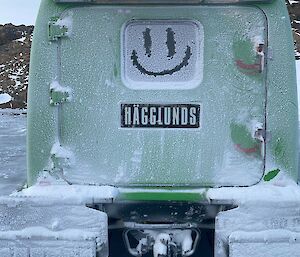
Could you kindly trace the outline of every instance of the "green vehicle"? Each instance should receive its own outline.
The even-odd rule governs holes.
[[[158,257],[194,256],[199,257],[261,257],[298,256],[300,251],[300,190],[298,186],[298,109],[293,44],[288,13],[284,0],[42,0],[35,28],[31,54],[28,119],[28,180],[25,188],[9,197],[1,198],[0,211],[0,256],[103,257],[151,256]]]

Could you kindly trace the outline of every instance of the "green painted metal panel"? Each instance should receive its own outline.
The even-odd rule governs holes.
[[[290,24],[289,16],[284,1],[275,1],[273,5],[263,5],[263,9],[269,21],[269,47],[271,52],[267,67],[269,76],[267,83],[268,94],[267,99],[267,130],[271,132],[271,137],[267,145],[266,171],[271,171],[278,168],[291,176],[295,180],[297,180],[298,172],[298,112],[297,89],[295,63],[293,41]]]
[[[259,122],[264,123],[264,82],[267,86],[266,121],[267,129],[271,136],[266,144],[266,171],[279,169],[288,172],[296,181],[298,162],[297,152],[298,126],[296,83],[292,39],[289,20],[284,1],[275,1],[271,4],[261,4],[257,7],[217,6],[226,12],[216,12],[215,6],[173,7],[119,7],[82,6],[82,11],[95,7],[98,12],[97,18],[87,11],[85,19],[73,19],[72,33],[69,38],[61,39],[54,43],[48,41],[48,24],[52,17],[64,17],[70,9],[80,11],[81,4],[56,4],[51,0],[43,0],[35,28],[31,58],[29,87],[28,134],[28,184],[32,185],[43,170],[52,170],[51,149],[59,140],[63,147],[73,151],[75,159],[74,166],[63,171],[76,183],[133,184],[184,183],[198,186],[239,185],[249,185],[261,180],[264,164],[260,154],[254,151],[262,146],[249,131],[249,122],[241,122],[240,106],[259,106],[258,111],[251,111],[246,120],[250,121],[255,116]],[[171,19],[198,20],[204,27],[204,70],[202,83],[193,90],[153,90],[143,93],[139,90],[130,90],[124,85],[120,74],[122,26],[131,19]],[[184,130],[179,133],[175,130],[120,130],[119,109],[116,105],[117,98],[119,102],[132,100],[147,103],[156,101],[188,103],[196,101],[201,104],[201,129],[197,131]],[[269,47],[264,74],[249,74],[243,65],[236,66],[236,59],[240,60],[239,64],[256,64],[257,56],[248,50],[252,43],[248,40],[241,40],[238,31],[239,24],[229,14],[238,16],[237,8],[241,10],[250,10],[250,14],[245,13],[245,19],[251,14],[267,22],[268,34],[263,34]],[[233,172],[222,172],[213,165],[216,158],[218,164],[224,163],[224,155],[215,153],[214,149],[224,153],[238,152],[232,162],[252,158],[256,164],[249,164],[260,168],[248,178],[249,169],[242,167],[236,175],[241,181],[233,181]],[[50,83],[60,78],[62,85],[73,89],[72,102],[60,104],[56,106],[50,106]],[[140,173],[133,165],[139,156],[138,146],[145,142],[149,142],[141,153],[152,153],[145,156],[140,167],[147,167]],[[87,33],[80,35],[77,25],[87,28]],[[131,169],[121,169],[126,166],[120,159],[128,160]],[[111,115],[105,114],[102,110],[111,105]],[[88,71],[95,74],[96,78],[88,75]],[[62,70],[58,67],[62,57]],[[228,33],[231,26],[237,29]],[[252,16],[249,24],[255,24]],[[123,140],[119,141],[120,135],[124,135]],[[204,131],[207,137],[200,137]],[[226,39],[230,44],[222,44]],[[161,138],[165,144],[161,148]],[[229,83],[235,79],[237,84]],[[84,124],[93,124],[89,128]],[[195,169],[197,163],[201,168]],[[236,103],[237,95],[241,96]],[[111,163],[109,159],[116,160]],[[147,165],[152,162],[153,166]]]
[[[168,192],[161,192],[160,190],[146,191],[148,190],[142,191],[136,190],[134,193],[134,189],[132,192],[121,193],[117,198],[117,200],[122,201],[122,200],[133,201],[172,201],[193,202],[199,202],[201,201],[206,202],[207,200],[205,193],[207,192],[200,193],[192,192],[185,191],[187,192],[177,191],[173,189],[172,189]]]
[[[73,89],[73,102],[61,106],[62,114],[62,145],[72,150],[76,161],[73,166],[65,168],[65,175],[71,183],[86,183],[122,185],[173,185],[210,186],[251,185],[257,183],[263,175],[262,143],[253,138],[255,124],[264,124],[265,108],[265,73],[257,69],[258,56],[256,49],[259,43],[267,43],[267,25],[265,15],[256,7],[222,6],[177,7],[125,7],[121,8],[97,6],[70,8],[61,15],[60,20],[71,21],[70,36],[61,40],[60,52],[61,68],[61,84]],[[167,39],[167,34],[163,31],[169,26],[173,28],[177,37],[177,56],[184,56],[185,45],[198,44],[199,62],[196,79],[192,87],[183,84],[177,89],[171,75],[162,78],[145,76],[143,85],[143,75],[137,75],[139,83],[137,87],[129,87],[121,75],[130,67],[130,55],[122,49],[132,47],[126,38],[128,27],[132,23],[151,28],[153,33],[153,49],[153,57],[146,60],[142,51],[143,46],[142,29],[134,44],[138,49],[141,61],[157,62],[160,70],[175,66],[176,62],[169,64],[163,57],[167,58],[167,48],[164,43]],[[200,124],[200,129],[124,129],[120,128],[120,103],[162,104],[179,103],[199,103],[201,107]],[[200,24],[197,40],[188,41],[183,32],[174,25],[174,21],[179,23],[188,23]],[[157,58],[161,58],[160,63],[155,58],[155,53],[161,48],[165,48]],[[162,21],[162,34],[158,34],[159,27],[152,25]],[[181,71],[183,76],[190,70]],[[195,56],[196,47],[191,48]],[[122,61],[126,68],[122,70]]]

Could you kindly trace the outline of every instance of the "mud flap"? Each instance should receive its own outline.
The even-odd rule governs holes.
[[[215,257],[270,257],[293,256],[299,256],[300,248],[300,214],[299,203],[295,202],[280,202],[274,203],[259,202],[257,203],[248,203],[235,209],[219,213],[216,219],[215,244]]]
[[[44,205],[42,199],[36,199],[32,201],[25,199],[16,199],[6,198],[0,200],[0,257],[9,257],[13,256],[20,257],[39,257],[43,256],[56,257],[94,257],[99,256],[104,257],[108,257],[108,241],[107,218],[106,214],[83,206],[63,205],[46,201],[48,203]]]

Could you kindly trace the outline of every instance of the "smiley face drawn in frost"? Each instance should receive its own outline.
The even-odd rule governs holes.
[[[171,69],[168,69],[160,71],[150,71],[143,67],[143,65],[139,62],[138,58],[139,60],[138,54],[136,50],[133,50],[131,56],[132,64],[143,74],[156,77],[159,76],[171,75],[181,70],[183,67],[188,66],[190,58],[191,58],[192,54],[191,48],[188,44],[185,51],[185,55],[180,63]],[[176,53],[176,48],[175,33],[172,28],[168,27],[170,28],[166,28],[167,36],[166,46],[168,50],[168,54],[167,57],[169,60],[173,58]],[[151,58],[152,52],[152,46],[151,29],[147,27],[143,33],[144,42],[145,54],[148,58]]]
[[[184,90],[196,88],[201,84],[203,77],[204,29],[200,22],[192,20],[132,20],[124,24],[122,32],[121,49],[121,77],[124,84],[127,88],[138,90],[163,90],[182,89]]]

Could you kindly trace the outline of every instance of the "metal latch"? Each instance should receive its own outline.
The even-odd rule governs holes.
[[[256,59],[254,63],[247,63],[244,61],[240,59],[236,60],[236,63],[237,67],[241,69],[248,74],[254,74],[261,73],[264,71],[265,67],[265,47],[264,43],[259,43],[256,47],[256,55],[255,59]]]
[[[259,128],[255,131],[254,138],[260,141],[261,142],[269,142],[271,139],[271,135],[270,131],[266,131],[266,130],[262,128]]]
[[[48,23],[48,39],[51,41],[56,41],[60,38],[65,37],[68,35],[68,27],[62,23],[58,22],[60,21],[60,18],[58,17],[51,17],[50,21]]]
[[[50,155],[51,161],[51,168],[49,171],[50,174],[55,177],[63,180],[69,184],[71,184],[66,178],[64,174],[64,168],[67,168],[71,166],[73,159],[73,154],[67,149],[63,148],[60,144],[61,143],[55,143],[52,148],[51,151],[51,157]]]

